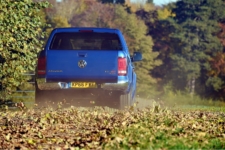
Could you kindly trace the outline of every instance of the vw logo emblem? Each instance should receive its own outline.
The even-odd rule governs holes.
[[[86,67],[87,63],[85,60],[82,60],[78,61],[78,65],[81,69],[82,68]]]

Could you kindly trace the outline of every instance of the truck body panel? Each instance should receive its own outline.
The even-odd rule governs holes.
[[[56,51],[52,50],[47,52],[47,69],[46,76],[47,80],[62,81],[69,80],[73,81],[76,80],[85,81],[104,80],[104,82],[116,82],[118,74],[117,69],[118,64],[117,62],[118,52],[116,51],[103,51],[99,52],[99,50],[93,51],[80,51],[62,50],[58,50]],[[82,62],[86,63],[84,67],[80,66]]]
[[[108,95],[113,95],[109,93],[116,93],[116,98],[122,101],[121,105],[129,105],[134,102],[134,99],[136,91],[136,74],[134,70],[133,62],[142,60],[142,56],[140,52],[136,52],[131,56],[125,40],[120,30],[108,28],[88,28],[82,27],[80,28],[57,28],[52,31],[50,35],[43,51],[41,51],[38,57],[38,62],[36,72],[36,93],[37,101],[40,101],[39,96],[46,91],[61,90],[69,90],[80,91],[78,90],[87,91],[94,89],[99,89],[95,91],[103,91],[108,93]]]

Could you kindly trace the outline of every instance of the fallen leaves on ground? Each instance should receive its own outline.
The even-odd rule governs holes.
[[[129,109],[117,111],[108,111],[107,109],[98,107],[90,109],[84,108],[71,107],[66,109],[59,109],[55,110],[50,108],[21,110],[19,111],[5,111],[0,112],[0,149],[69,149],[123,149],[148,149],[152,148],[167,149],[199,148],[206,149],[210,148],[219,149],[225,149],[225,114],[220,112],[200,111],[191,111],[187,112],[177,111],[171,111],[167,109],[151,108],[147,108],[140,110]]]

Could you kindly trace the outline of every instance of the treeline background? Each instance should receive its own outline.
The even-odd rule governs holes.
[[[49,33],[54,27],[75,27],[82,26],[119,28],[124,34],[128,44],[130,52],[139,51],[143,53],[143,61],[135,64],[138,77],[138,83],[137,94],[142,97],[153,98],[159,98],[168,91],[187,93],[193,95],[197,95],[203,98],[207,98],[220,100],[224,100],[225,92],[225,85],[224,81],[225,77],[225,13],[224,9],[225,3],[223,0],[182,0],[162,6],[155,6],[151,0],[145,1],[139,1],[132,3],[128,0],[117,0],[115,4],[113,0],[62,0],[60,3],[55,0],[48,0],[53,6],[43,10],[42,14],[45,18],[43,21],[51,25],[51,27],[43,29]]]
[[[58,27],[107,27],[120,29],[123,33],[126,39],[131,54],[135,51],[139,51],[143,53],[143,61],[135,63],[138,80],[137,95],[144,98],[157,99],[167,98],[172,95],[186,95],[192,98],[197,96],[202,99],[218,100],[225,101],[225,51],[225,0],[181,0],[162,6],[155,6],[152,0],[142,0],[132,3],[128,0],[61,0],[61,3],[54,0],[47,0],[52,5],[47,8],[42,9],[37,14],[41,20],[42,24],[49,24],[49,26],[43,26],[42,31],[47,33],[47,37],[41,39],[46,41],[52,29]],[[32,0],[35,2],[40,2],[43,0]]]

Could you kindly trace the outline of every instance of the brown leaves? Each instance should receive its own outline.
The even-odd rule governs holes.
[[[223,53],[216,53],[218,54],[209,60],[211,67],[212,68],[208,74],[210,75],[208,76],[218,76],[219,74],[224,75],[225,73],[225,66],[224,68],[225,62],[225,54]]]
[[[92,111],[83,109],[72,108],[70,109],[66,109],[64,110],[60,109],[56,111],[50,111],[46,109],[38,110],[29,110],[25,113],[20,111],[16,112],[7,112],[7,114],[1,114],[0,121],[1,119],[1,130],[4,134],[0,138],[3,143],[1,148],[9,148],[14,145],[18,145],[17,148],[22,145],[33,149],[37,147],[42,148],[49,148],[57,146],[61,147],[66,144],[69,148],[70,146],[81,147],[98,148],[111,132],[112,128],[115,126],[116,122],[115,123],[109,118],[113,117],[109,113],[105,112],[100,113],[101,109],[96,109]]]
[[[216,113],[199,111],[185,112],[162,110],[157,106],[157,113],[154,109],[146,108],[142,110],[137,110],[129,109],[122,111],[109,112],[102,108],[97,108],[89,109],[72,107],[68,109],[59,109],[55,110],[49,109],[31,109],[26,111],[6,112],[0,112],[0,132],[4,134],[0,134],[0,149],[13,149],[17,148],[28,149],[62,149],[73,148],[96,149],[120,149],[125,147],[133,149],[137,149],[160,148],[159,144],[165,147],[171,148],[179,141],[184,144],[188,140],[194,140],[199,141],[199,147],[194,148],[200,148],[204,145],[200,143],[205,140],[204,144],[210,144],[210,138],[216,138],[220,141],[224,141],[225,134],[225,121],[223,113]],[[192,146],[190,142],[186,144],[186,148],[191,148]]]

